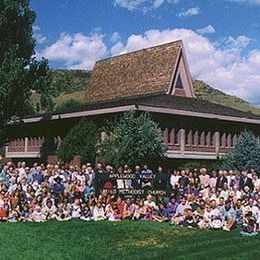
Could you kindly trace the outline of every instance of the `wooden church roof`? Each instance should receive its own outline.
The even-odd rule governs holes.
[[[175,42],[169,43],[114,57],[96,62],[90,80],[90,84],[86,91],[85,98],[86,103],[92,103],[106,101],[111,101],[129,97],[137,97],[158,94],[168,94],[170,93],[180,59],[183,55],[183,46],[182,41],[177,41]]]

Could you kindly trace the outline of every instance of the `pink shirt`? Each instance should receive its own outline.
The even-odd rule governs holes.
[[[210,176],[207,174],[205,175],[201,175],[199,176],[201,184],[203,184],[206,188],[209,184]]]
[[[210,188],[215,188],[216,186],[217,178],[213,177],[211,179],[210,177],[209,184]]]

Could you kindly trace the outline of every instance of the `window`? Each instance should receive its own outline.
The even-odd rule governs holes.
[[[183,85],[180,74],[179,73],[178,77],[175,88],[179,89],[183,89]]]
[[[179,129],[175,129],[174,132],[174,143],[175,145],[179,145]]]

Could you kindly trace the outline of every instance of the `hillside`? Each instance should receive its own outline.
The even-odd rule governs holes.
[[[51,70],[52,77],[54,110],[61,110],[69,106],[81,105],[84,101],[85,90],[88,86],[91,73],[90,71],[76,70]],[[204,100],[225,106],[234,108],[243,111],[252,113],[260,116],[260,108],[252,105],[245,101],[237,97],[226,94],[218,90],[211,87],[203,82],[204,81],[195,80],[193,81],[194,85],[195,93],[198,99]],[[33,93],[32,98],[33,107],[36,107],[36,103],[39,102],[39,95]],[[77,102],[71,102],[71,100],[75,101]]]
[[[235,96],[232,96],[213,88],[206,84],[202,81],[196,80],[193,81],[196,97],[199,99],[206,100],[210,102],[233,108],[239,110],[247,112],[250,112],[257,115],[260,115],[260,108],[253,105]]]
[[[50,70],[50,76],[52,80],[51,83],[52,93],[52,97],[54,104],[54,110],[61,106],[68,101],[72,99],[78,101],[78,103],[83,102],[84,96],[84,89],[88,86],[89,80],[91,73],[90,71],[80,70]],[[31,103],[35,114],[40,113],[44,113],[45,111],[41,109],[40,100],[40,96],[41,95],[32,90]]]

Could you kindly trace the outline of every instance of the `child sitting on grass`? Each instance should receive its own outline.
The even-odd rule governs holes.
[[[84,204],[83,207],[82,212],[82,216],[79,218],[84,221],[89,221],[93,220],[93,218],[90,208],[87,204]]]
[[[244,217],[243,230],[239,233],[244,236],[253,236],[259,234],[255,231],[257,231],[257,221],[255,217],[253,215],[252,211],[247,212]]]
[[[156,213],[154,217],[154,220],[160,222],[168,222],[170,218],[169,211],[167,207],[167,206],[162,203],[159,203],[158,208],[159,208]]]
[[[105,218],[105,213],[101,203],[100,202],[96,202],[98,203],[94,206],[93,213],[93,217],[94,221],[104,220]]]
[[[105,214],[108,220],[111,221],[120,221],[121,219],[121,215],[116,203],[111,203],[107,205]]]
[[[142,219],[146,216],[147,210],[147,206],[144,205],[144,200],[142,199],[137,203],[133,217],[134,220]]]
[[[71,220],[70,207],[68,205],[61,203],[59,204],[58,205],[57,213],[56,215],[56,219],[59,221],[67,221]]]
[[[179,224],[181,225],[179,226],[185,227],[192,228],[197,226],[196,219],[192,211],[192,210],[187,208],[187,209],[184,210],[184,215],[182,219]]]
[[[34,210],[31,216],[31,221],[36,222],[44,222],[46,221],[46,217],[42,209],[39,205],[37,205]]]

